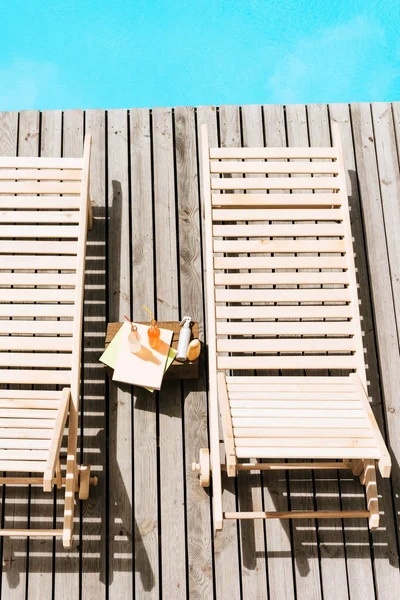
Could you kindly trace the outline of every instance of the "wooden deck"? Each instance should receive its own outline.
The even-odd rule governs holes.
[[[85,131],[93,136],[91,179],[94,225],[89,237],[87,252],[81,427],[81,461],[91,464],[100,484],[77,510],[75,547],[66,553],[60,541],[15,539],[2,541],[1,599],[109,600],[152,599],[282,600],[398,600],[400,596],[399,556],[400,454],[400,365],[399,342],[400,316],[400,104],[385,104],[261,106],[233,106],[163,109],[103,110],[0,113],[0,155],[81,156]],[[330,146],[330,123],[340,122],[344,145],[370,388],[375,415],[392,451],[394,466],[392,480],[379,480],[381,527],[371,535],[365,521],[359,521],[231,522],[213,540],[209,493],[200,487],[191,467],[200,447],[207,446],[207,377],[203,366],[199,381],[166,382],[159,394],[110,384],[98,359],[104,345],[106,324],[130,313],[139,321],[146,318],[142,303],[154,309],[159,320],[175,320],[188,313],[198,320],[204,340],[203,229],[199,190],[197,133],[201,123],[208,122],[211,142],[227,146],[300,145]],[[225,507],[259,510],[365,508],[361,484],[345,473],[242,474],[236,479],[223,482]],[[29,524],[51,528],[62,516],[61,494],[45,495],[39,488],[3,490],[2,525],[23,528]]]

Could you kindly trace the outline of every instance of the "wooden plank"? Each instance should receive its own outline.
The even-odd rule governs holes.
[[[295,570],[296,590],[298,597],[309,595],[317,600],[322,597],[320,567],[317,548],[318,540],[315,521],[301,521],[296,523],[292,529],[294,554],[295,558]],[[313,487],[314,482],[312,473],[300,472],[295,474],[289,473],[290,506],[292,510],[314,510],[316,506]],[[309,145],[309,138],[306,107],[302,105],[291,105],[286,108],[286,131],[288,145],[294,147],[300,146],[304,147]],[[301,566],[303,561],[307,561],[308,567],[307,577],[302,577]],[[295,194],[300,198],[305,197],[307,192],[300,191]],[[296,374],[304,374],[304,371],[297,371]],[[306,367],[312,368],[310,361]],[[304,260],[311,260],[306,255]],[[328,195],[322,193],[321,196]],[[329,365],[325,365],[326,370]]]
[[[14,600],[25,599],[26,591],[26,581],[25,577],[26,567],[27,539],[5,538],[2,549],[2,570],[1,595],[6,599]],[[26,528],[28,524],[28,489],[12,488],[4,488],[2,500],[2,527],[11,528],[17,527]],[[18,112],[5,112],[0,114],[0,156],[15,156],[20,142],[20,152],[24,151],[23,142],[21,138],[24,134],[26,120],[22,117],[18,124]],[[15,586],[15,581],[20,581],[20,573],[24,574],[19,585]],[[0,381],[7,382],[4,371]],[[18,125],[20,130],[18,137]]]
[[[241,592],[238,541],[238,529],[235,522],[225,522],[222,531],[218,531],[218,552],[214,552],[216,598],[230,598],[237,600],[241,599]],[[202,124],[207,124],[209,143],[214,146],[218,146],[218,128],[217,117],[219,117],[220,142],[222,146],[240,144],[240,139],[238,107],[228,106],[220,106],[218,116],[215,107],[199,107],[197,113],[197,125],[198,137]],[[236,481],[232,478],[228,478],[226,473],[222,473],[222,504],[225,510],[236,510]],[[203,255],[204,289],[206,289],[207,279],[207,265],[205,260],[207,248],[205,232],[205,216],[204,193],[202,188],[201,200],[201,207],[203,239]],[[209,301],[213,302],[213,298],[208,298],[208,294],[204,292],[204,299],[207,311]],[[202,178],[200,179],[201,189],[204,184]],[[204,338],[207,343],[207,331]],[[216,440],[222,439],[220,434]],[[201,155],[198,162],[202,160]]]
[[[35,181],[44,180],[52,180],[65,181],[69,180],[76,181],[81,181],[81,170],[55,169],[41,168],[43,169],[6,169],[1,166],[0,169],[0,180],[37,180]]]
[[[344,288],[332,288],[318,289],[312,288],[292,289],[230,289],[217,289],[215,293],[216,298],[216,302],[241,302],[301,302],[350,302],[350,295],[348,290]]]
[[[76,255],[77,251],[77,242],[70,242],[62,240],[57,242],[49,241],[40,241],[36,242],[26,241],[10,241],[0,242],[0,254],[44,254],[67,255]]]
[[[346,338],[324,339],[263,339],[223,339],[217,341],[217,348],[219,352],[279,352],[283,351],[294,352],[298,351],[307,352],[343,351],[347,352],[355,350],[355,342],[351,339]]]
[[[61,155],[62,123],[62,116],[61,111],[44,111],[41,116],[38,112],[32,113],[32,117],[26,125],[24,131],[20,131],[21,140],[25,146],[25,153],[32,161],[39,153],[44,157],[56,157],[58,161]],[[53,540],[49,539],[29,539],[28,578],[27,584],[29,600],[38,600],[42,597],[50,597],[53,589],[53,576],[47,562],[54,558]],[[55,498],[53,494],[45,493],[42,486],[33,486],[30,492],[30,525],[47,529],[54,527],[55,512],[54,507]],[[25,262],[14,265],[18,268],[31,269],[39,268],[44,271],[52,268],[56,270],[69,267],[76,268],[76,257],[49,257],[43,256],[26,258],[22,256]],[[44,325],[41,320],[37,320],[38,328],[49,328],[48,324]],[[53,198],[51,207],[57,206],[58,199]],[[68,324],[68,329],[72,326],[72,321]],[[46,390],[51,390],[51,386],[46,386]],[[68,373],[68,385],[71,377]],[[59,383],[58,379],[52,383]],[[63,322],[62,327],[66,327]]]
[[[329,225],[331,224],[302,225],[287,223],[277,225],[262,224],[258,225],[213,225],[213,235],[217,237],[286,237],[291,236],[296,237],[323,236],[327,237],[336,236],[343,236],[344,232],[343,227],[339,224]]]
[[[262,257],[220,257],[218,256],[214,258],[214,265],[216,269],[304,269],[339,269],[346,268],[345,258],[340,256],[330,256],[312,257],[306,256]]]
[[[0,209],[12,209],[17,208],[20,210],[33,209],[37,210],[42,209],[66,209],[70,210],[79,209],[80,203],[80,197],[76,196],[65,196],[61,197],[55,196],[17,196],[0,196]]]
[[[175,152],[177,183],[177,195],[179,215],[180,283],[181,309],[184,315],[196,315],[199,325],[201,338],[204,328],[204,321],[202,295],[202,273],[200,221],[199,213],[200,207],[198,184],[197,149],[195,122],[195,112],[193,108],[176,108],[174,114],[175,136]],[[183,391],[185,399],[184,408],[185,459],[186,467],[186,520],[188,559],[191,568],[188,573],[188,596],[213,597],[213,564],[211,552],[211,526],[209,498],[198,484],[197,478],[190,465],[197,459],[200,448],[208,446],[207,423],[207,399],[205,391],[204,374],[199,380],[183,381]]]
[[[1,257],[2,265],[3,269],[22,270],[44,270],[42,271],[51,270],[68,270],[75,271],[77,263],[75,256],[34,256],[26,255],[14,256],[6,255]]]
[[[380,199],[379,177],[377,167],[373,125],[369,105],[353,104],[351,108],[352,139],[350,126],[350,115],[344,111],[343,119],[350,132],[349,136],[354,142],[355,156],[350,152],[347,161],[349,169],[357,169],[359,185],[356,198],[360,195],[369,272],[375,328],[373,328],[368,293],[368,286],[363,286],[361,276],[367,282],[366,263],[362,253],[363,245],[360,249],[361,265],[359,271],[363,315],[365,322],[367,353],[368,361],[371,365],[367,375],[371,385],[369,392],[372,397],[375,415],[382,430],[385,420],[387,429],[389,445],[394,456],[399,452],[398,443],[398,426],[394,416],[397,406],[397,391],[400,381],[399,373],[400,363],[397,338],[395,334],[396,322],[392,293],[387,284],[390,274],[385,237],[385,227],[382,206]],[[385,541],[385,552],[378,550],[379,560],[373,562],[379,569],[375,571],[384,594],[393,598],[399,593],[395,562],[398,566],[397,542],[393,536],[395,529],[392,525],[392,512],[390,502],[392,492],[387,481],[380,481],[381,500],[388,537]],[[383,402],[381,402],[374,341],[374,329],[376,333],[377,347],[379,351],[380,384],[383,392]],[[399,486],[398,474],[393,471],[392,480],[393,489]],[[374,533],[372,538],[375,543],[380,544],[381,540],[380,535]],[[386,413],[383,420],[382,404]],[[397,521],[397,511],[396,507],[394,516]],[[384,557],[391,556],[390,562]],[[355,218],[357,222],[357,212]]]
[[[97,362],[99,354],[98,348],[102,347],[105,336],[107,301],[106,244],[106,134],[105,110],[87,110],[85,114],[85,132],[92,134],[92,146],[90,170],[90,195],[92,203],[93,222],[92,229],[88,232],[84,308],[84,339],[82,372],[83,384],[83,396],[81,421],[83,429],[83,463],[91,465],[91,473],[98,476],[98,488],[90,490],[90,500],[82,505],[82,530],[81,550],[82,590],[94,599],[104,600],[107,593],[105,584],[107,563],[105,557],[107,552],[106,539],[107,524],[104,516],[107,512],[107,500],[106,491],[108,483],[106,437],[108,415],[107,410],[107,388],[106,377],[98,368]]]
[[[243,592],[244,597],[267,597],[267,584],[266,537],[262,521],[252,523],[243,521],[239,524],[241,535],[241,548]],[[242,474],[238,482],[239,500],[238,505],[240,510],[253,510],[257,511],[263,509],[263,476],[250,471]],[[259,148],[265,153],[261,106],[255,105],[242,107],[241,116],[243,146]],[[259,180],[255,177],[249,176],[245,178],[248,185]],[[228,183],[240,181],[240,178],[220,180]],[[253,252],[253,249],[247,249],[243,252]],[[268,182],[271,178],[262,178]],[[248,196],[254,195],[249,191]]]
[[[212,196],[212,206],[224,206],[228,207],[235,206],[245,207],[252,206],[267,207],[272,206],[278,208],[284,206],[309,208],[313,206],[318,207],[332,207],[341,205],[340,195],[336,193],[328,194],[318,193],[314,194],[310,193],[306,193],[300,197],[296,197],[291,194],[283,194],[275,193],[271,194],[263,193],[258,194],[254,193],[250,197],[244,193],[240,193],[236,194],[232,193],[218,194],[214,193]]]
[[[294,147],[286,148],[282,147],[266,148],[262,148],[255,145],[250,147],[230,148],[210,148],[210,155],[211,159],[296,159],[327,158],[336,159],[335,149],[330,147],[322,148],[308,148],[304,147],[298,148]]]
[[[310,305],[288,305],[266,306],[259,305],[251,306],[225,306],[217,305],[216,310],[217,319],[232,318],[260,318],[271,319],[306,318],[310,319],[325,318],[351,318],[351,313],[349,305]]]
[[[159,394],[160,483],[161,545],[161,589],[166,597],[186,598],[185,527],[185,520],[183,464],[182,401],[180,386],[177,382],[166,382]],[[156,260],[162,260],[161,268],[156,268],[156,298],[161,298],[157,305],[157,317],[161,319],[179,319],[178,267],[176,231],[175,227],[176,217],[172,113],[171,109],[154,109],[152,113],[153,124],[154,204],[155,222]],[[175,548],[174,554],[169,551],[171,547]]]
[[[228,253],[253,253],[257,252],[270,253],[327,253],[332,252],[337,253],[341,253],[345,252],[344,242],[341,240],[330,241],[332,240],[318,240],[314,241],[300,240],[277,240],[261,239],[263,240],[245,241],[226,241],[214,240],[214,251]]]
[[[69,159],[65,162],[64,158],[56,157],[48,157],[43,145],[40,157],[32,155],[23,156],[18,154],[18,157],[14,156],[6,157],[2,162],[2,168],[33,169],[51,168],[54,169],[81,169],[83,164],[82,157]],[[27,138],[19,143],[20,148],[23,144],[25,148],[29,147],[35,147],[38,143],[39,126],[37,126],[37,130],[33,130]],[[20,117],[22,122],[30,119],[32,114],[40,114],[36,111],[21,111]],[[43,111],[43,114],[47,120],[49,119],[50,111]],[[59,111],[52,111],[55,113]]]
[[[66,226],[49,225],[45,226],[35,225],[30,226],[18,225],[11,225],[1,226],[0,224],[0,237],[4,239],[13,238],[78,238],[78,227],[68,225]],[[61,249],[58,253],[62,253]]]
[[[296,162],[252,162],[234,161],[210,161],[210,169],[211,173],[227,173],[250,174],[338,174],[337,162],[315,162],[307,164]]]
[[[216,285],[261,285],[306,284],[317,284],[321,285],[328,284],[348,284],[349,281],[347,272],[292,272],[288,273],[279,271],[269,272],[247,273],[249,272],[235,273],[215,273],[214,279]]]
[[[249,180],[245,178],[225,179],[218,179],[212,180],[211,187],[215,190],[234,190],[238,189],[245,190],[305,190],[315,189],[320,190],[324,189],[335,190],[339,189],[338,178],[315,179],[310,177],[283,178],[269,177],[267,178],[253,178]],[[13,192],[5,190],[4,194]],[[0,191],[3,188],[0,182]],[[47,193],[54,193],[54,191]]]
[[[246,221],[262,220],[273,221],[313,221],[342,221],[342,214],[340,210],[335,208],[317,209],[309,209],[305,208],[301,209],[259,209],[254,208],[250,211],[246,209],[230,209],[216,208],[212,210],[213,221],[235,221],[239,220]]]
[[[133,434],[134,470],[135,557],[135,594],[143,598],[159,598],[158,496],[157,457],[157,396],[139,388],[134,388],[135,409]],[[132,301],[132,315],[144,315],[143,303],[153,311],[155,294],[153,244],[152,168],[151,159],[151,127],[149,111],[144,109],[131,109],[130,114],[131,197],[132,225],[132,289],[135,290]],[[161,257],[157,256],[159,262]]]
[[[32,320],[10,320],[0,319],[0,334],[8,334],[12,333],[17,334],[72,334],[73,320],[40,320],[36,321]]]
[[[118,483],[109,487],[109,575],[110,579],[109,592],[110,600],[119,599],[122,595],[133,596],[133,530],[132,516],[133,470],[131,446],[132,432],[132,394],[126,386],[116,386],[110,382],[109,391],[109,473],[113,481]],[[107,131],[108,163],[108,259],[110,265],[115,265],[108,273],[108,302],[110,321],[123,320],[123,316],[130,313],[130,239],[129,216],[128,129],[127,111],[123,110],[113,110],[108,112],[108,127]],[[125,571],[118,568],[120,554],[124,555]]]
[[[0,213],[0,222],[5,223],[79,223],[79,211],[51,210],[41,211],[37,210],[25,211],[17,210],[19,211],[4,211]],[[34,202],[31,208],[35,208]]]

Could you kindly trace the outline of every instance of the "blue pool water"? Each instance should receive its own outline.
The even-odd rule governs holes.
[[[0,110],[108,107],[140,107],[234,103],[299,103],[400,100],[400,3],[395,0],[312,0],[93,0],[40,0],[14,0],[2,4],[2,33],[0,41]]]

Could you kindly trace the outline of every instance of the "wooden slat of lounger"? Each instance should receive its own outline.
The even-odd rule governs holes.
[[[50,439],[36,439],[28,438],[30,439],[20,438],[0,438],[0,449],[16,449],[27,450],[31,449],[42,450],[48,450],[50,445]]]
[[[44,271],[51,270],[68,270],[75,271],[77,266],[77,260],[75,256],[36,256],[32,255],[16,256],[5,255],[0,257],[2,269],[17,270],[40,270]]]
[[[322,289],[314,288],[290,289],[225,289],[217,288],[215,291],[215,302],[237,303],[242,302],[336,302],[350,302],[351,298],[350,291],[346,288],[326,288]]]
[[[79,223],[80,217],[80,211],[75,211],[55,210],[51,211],[35,210],[26,211],[18,210],[9,210],[0,212],[0,223],[58,223],[72,224]],[[36,237],[44,237],[39,235]],[[18,205],[14,208],[19,208]],[[53,236],[56,237],[63,237],[61,236]],[[35,204],[31,207],[34,208]]]
[[[350,305],[320,305],[298,306],[296,305],[290,306],[222,306],[216,305],[216,319],[231,319],[250,318],[255,319],[259,318],[272,319],[277,319],[316,318],[350,318],[352,315]]]
[[[36,440],[34,439],[42,440],[46,440],[47,443],[50,443],[50,439],[52,434],[52,428],[33,428],[29,427],[27,428],[20,426],[22,427],[4,427],[0,428],[0,437],[6,439]]]
[[[227,385],[236,383],[250,385],[268,384],[277,385],[291,385],[296,386],[301,385],[325,385],[330,386],[335,385],[352,385],[353,389],[355,389],[353,382],[348,376],[328,376],[309,376],[305,377],[293,376],[256,376],[258,378],[246,376],[226,376]]]
[[[213,235],[217,237],[275,237],[316,237],[320,236],[329,237],[341,237],[345,234],[342,224],[299,224],[284,223],[280,224],[265,224],[249,225],[245,224],[227,225],[213,225]]]
[[[79,228],[73,225],[60,226],[49,224],[45,226],[35,225],[0,225],[0,238],[78,238]],[[56,255],[57,251],[54,252]]]
[[[373,438],[366,438],[358,439],[350,437],[336,438],[332,439],[325,437],[313,438],[306,441],[302,438],[239,438],[235,437],[235,444],[236,448],[250,447],[263,448],[301,448],[305,445],[310,448],[364,448],[367,456],[369,451],[376,452],[376,445]]]
[[[286,162],[253,162],[231,161],[210,161],[210,173],[217,173],[253,174],[338,174],[338,164],[335,162],[316,162],[312,163]]]
[[[25,460],[21,461],[15,460],[14,461],[0,460],[0,471],[26,472],[43,472],[46,464],[46,460],[40,461],[29,461]],[[32,535],[32,533],[29,534]]]
[[[223,253],[307,253],[345,253],[345,245],[343,240],[277,240],[263,239],[261,240],[242,240],[236,241],[214,240],[213,245],[214,252]],[[58,253],[63,253],[60,249]]]
[[[19,399],[26,400],[31,399],[38,400],[60,400],[62,392],[57,390],[30,390],[10,389],[6,390],[0,389],[0,399]]]
[[[72,337],[54,337],[56,336],[48,337],[42,336],[38,337],[8,336],[0,336],[0,350],[23,350],[28,351],[32,350],[47,351],[72,351],[72,346],[73,342]]]
[[[317,384],[297,383],[293,384],[285,383],[280,384],[276,383],[258,383],[259,376],[254,383],[228,383],[227,387],[230,397],[238,397],[239,394],[247,398],[255,398],[259,396],[265,399],[308,399],[320,398],[322,396],[331,398],[344,399],[358,397],[358,395],[355,391],[353,386],[343,384]]]
[[[357,399],[340,400],[341,396],[332,394],[333,398],[332,400],[318,398],[307,400],[297,398],[288,400],[284,399],[264,399],[265,392],[257,398],[249,399],[246,394],[237,394],[231,393],[229,403],[232,409],[243,409],[247,408],[252,409],[277,409],[282,410],[282,415],[285,414],[286,409],[297,409],[297,408],[314,410],[320,408],[333,409],[356,410],[360,408],[360,404]]]
[[[340,209],[295,209],[291,208],[275,209],[227,209],[219,209],[217,208],[212,210],[212,215],[213,221],[291,221],[342,221],[343,216]]]
[[[7,302],[22,302],[27,301],[32,302],[73,302],[75,299],[75,292],[74,288],[61,289],[57,288],[38,289],[32,288],[0,288],[0,303]],[[3,284],[3,279],[0,274],[0,283]]]
[[[0,429],[7,429],[11,430],[16,429],[23,429],[27,428],[44,430],[49,429],[53,429],[54,425],[54,418],[46,419],[24,418],[24,412],[20,411],[21,415],[19,417],[9,418],[0,418]]]
[[[62,196],[13,196],[0,196],[0,209],[17,209],[19,210],[32,209],[36,210],[41,209],[70,209],[68,210],[79,209],[81,205],[81,198],[77,196],[70,196],[66,195]]]
[[[267,339],[217,339],[217,352],[249,352],[253,353],[262,352],[317,352],[350,352],[356,350],[356,345],[353,338],[342,338],[328,339],[324,338],[314,339],[307,338],[283,339],[277,339],[273,338]]]
[[[23,180],[44,181],[48,180],[69,181],[81,181],[82,175],[82,171],[79,169],[50,169],[46,168],[40,169],[29,169],[17,168],[13,169],[7,168],[0,168],[0,181],[5,180]]]
[[[321,159],[325,158],[336,159],[337,155],[336,149],[332,147],[317,148],[317,147],[310,148],[284,147],[265,148],[261,147],[254,147],[246,148],[242,147],[234,148],[225,148],[211,147],[209,150],[210,159],[292,159],[317,158]]]
[[[365,418],[365,414],[362,408],[358,404],[358,409],[352,410],[346,409],[342,410],[334,408],[302,408],[300,403],[300,407],[294,409],[281,407],[283,408],[237,408],[231,407],[232,418],[235,423],[235,418],[278,418],[276,417],[307,419],[310,417],[315,418],[331,418],[329,417],[341,418],[345,420],[361,419]]]
[[[83,166],[83,162],[82,158],[64,158],[42,157],[22,157],[1,157],[1,164],[3,168],[35,169],[74,169],[81,170]]]
[[[339,190],[339,178],[324,178],[302,177],[295,178],[287,177],[280,178],[274,177],[266,178],[225,178],[211,179],[211,189],[216,190],[234,190],[238,189],[245,190],[289,190],[316,189],[320,190],[324,189],[335,190]],[[2,189],[0,182],[0,190]]]
[[[360,439],[371,438],[371,432],[369,428],[337,428],[327,427],[323,429],[302,427],[297,428],[277,427],[272,427],[267,426],[263,427],[234,427],[235,438],[266,438],[277,439],[281,438],[292,439],[301,439],[301,443],[305,444],[304,437],[308,440],[321,437],[322,431],[325,438],[333,439],[348,438],[355,438]]]
[[[53,242],[55,241],[41,241],[37,242],[29,241],[0,241],[0,254],[10,255],[11,254],[42,254],[65,255],[77,255],[77,242],[61,241]],[[1,257],[1,264],[3,264],[3,257]],[[26,269],[31,268],[26,265]]]
[[[4,399],[0,398],[0,409],[10,408],[23,409],[35,409],[56,410],[58,409],[60,401],[59,399],[55,400],[47,399],[24,399],[14,398]]]
[[[317,193],[313,194],[309,193],[305,193],[300,196],[296,196],[292,194],[282,194],[274,193],[270,194],[264,193],[250,194],[239,193],[235,194],[233,193],[219,194],[213,193],[212,196],[212,207],[224,206],[229,207],[247,207],[252,206],[267,207],[271,206],[278,207],[286,206],[295,207],[311,207],[315,206],[322,207],[326,207],[341,206],[342,202],[340,194],[334,193],[325,193],[327,194]]]
[[[351,370],[356,368],[358,359],[354,356],[343,355],[315,356],[281,356],[277,357],[261,356],[217,357],[218,369],[236,369],[240,370],[247,369],[336,369]]]
[[[338,272],[278,272],[271,273],[261,272],[251,273],[247,272],[237,273],[215,273],[214,277],[215,285],[264,285],[305,284],[315,284],[319,285],[330,284],[349,284],[349,278],[348,273],[344,271]]]
[[[273,401],[283,405],[287,402],[295,401],[299,407],[303,401],[311,402],[313,407],[315,407],[315,401],[320,401],[324,403],[332,401],[345,402],[347,407],[351,402],[359,402],[359,396],[355,390],[346,386],[331,386],[328,391],[317,385],[309,386],[305,389],[299,386],[291,386],[295,389],[290,389],[290,386],[286,385],[286,391],[281,391],[277,385],[271,386],[260,384],[251,385],[239,384],[236,385],[230,384],[228,388],[229,398],[230,402],[240,401],[244,403],[248,401],[265,402]],[[313,388],[320,388],[316,390]]]
[[[217,335],[312,335],[316,336],[321,335],[352,335],[355,330],[351,321],[294,321],[288,322],[284,321],[256,322],[225,322],[217,321],[216,328]]]
[[[216,256],[214,259],[214,265],[215,269],[347,269],[347,264],[346,258],[341,256],[285,256],[263,257],[222,257]]]
[[[22,320],[17,319],[10,320],[0,319],[0,334],[51,334],[70,335],[73,331],[73,321],[71,320]]]
[[[47,367],[70,368],[72,363],[72,358],[71,353],[34,353],[12,352],[0,352],[0,366],[21,367],[21,368],[26,367],[43,368]]]
[[[33,384],[37,385],[41,384],[48,385],[70,385],[71,381],[71,370],[52,370],[30,369],[32,370],[24,369],[6,369],[4,370],[0,370],[0,381],[6,381],[10,384],[14,385]]]
[[[76,277],[75,273],[23,273],[19,271],[16,271],[12,273],[1,273],[0,278],[0,284],[3,286],[51,286],[70,286],[75,287],[76,281]]]
[[[70,181],[64,182],[44,181],[46,182],[8,182],[0,181],[0,194],[80,194],[81,182]]]
[[[22,416],[28,419],[55,419],[57,412],[57,408],[50,408],[46,409],[32,408],[31,407],[22,409],[17,407],[15,408],[0,408],[0,418],[19,418]]]
[[[260,429],[267,428],[284,428],[296,430],[299,429],[314,429],[319,430],[328,428],[337,429],[366,429],[368,422],[364,416],[358,419],[345,419],[332,416],[324,418],[308,417],[298,418],[300,417],[286,417],[282,416],[265,418],[261,417],[235,417],[233,420],[233,425],[235,432],[237,428],[256,428]]]
[[[26,303],[24,304],[0,304],[0,317],[74,317],[74,304],[30,304]]]
[[[364,459],[367,454],[370,459],[377,459],[381,456],[378,448],[368,448],[368,453],[365,448],[340,448],[336,447],[332,448],[327,447],[323,448],[304,447],[296,448],[291,447],[273,448],[251,447],[238,447],[237,452],[238,458],[283,458],[287,459],[298,458],[335,458],[355,458]]]

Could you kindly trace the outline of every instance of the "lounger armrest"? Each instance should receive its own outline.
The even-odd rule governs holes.
[[[71,391],[70,388],[64,388],[61,398],[56,418],[51,440],[49,453],[45,468],[43,486],[44,491],[51,491],[53,486],[53,478],[62,440],[64,428],[68,414],[71,395]]]

